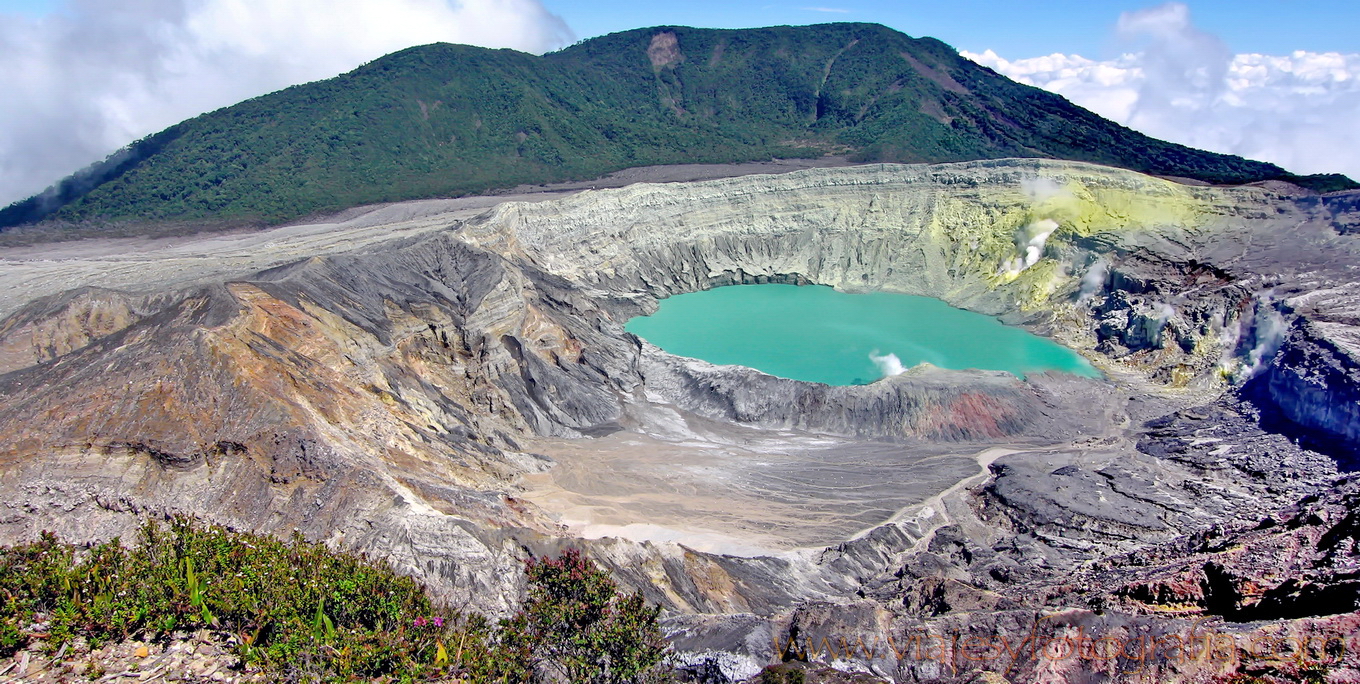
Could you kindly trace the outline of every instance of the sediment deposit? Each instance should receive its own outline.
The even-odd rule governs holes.
[[[126,534],[141,516],[186,513],[253,531],[291,532],[388,559],[461,605],[494,613],[516,601],[520,558],[576,544],[668,611],[682,665],[736,680],[785,655],[775,642],[916,633],[1018,634],[1054,611],[1110,629],[1180,629],[1149,617],[1170,601],[1182,619],[1269,616],[1289,631],[1320,614],[1313,596],[1353,596],[1354,546],[1266,569],[1248,553],[1220,563],[1234,579],[1130,571],[1143,553],[1201,564],[1205,530],[1229,535],[1350,491],[1336,479],[1360,433],[1355,194],[1320,197],[1280,183],[1231,188],[1197,187],[1098,166],[1036,159],[925,166],[873,165],[589,191],[533,202],[398,205],[264,233],[83,249],[68,245],[5,256],[0,349],[0,539],[13,542],[49,528],[79,540]],[[671,356],[624,332],[622,323],[668,295],[736,283],[808,283],[931,296],[1051,335],[1087,355],[1105,379],[919,369],[861,387],[827,387]],[[1010,667],[846,656],[837,665],[906,681],[966,677],[979,668],[1036,679],[1049,664],[1037,657]],[[1160,660],[1156,672],[1192,681],[1232,669]],[[1252,581],[1231,600],[1185,587]],[[1313,528],[1348,524],[1328,512]],[[1072,662],[1077,671],[1099,671],[1101,662]]]

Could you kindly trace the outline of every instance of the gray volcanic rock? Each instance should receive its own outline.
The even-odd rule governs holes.
[[[1332,448],[1343,450],[1346,456],[1353,458],[1355,445],[1360,443],[1360,367],[1356,355],[1360,342],[1352,325],[1316,320],[1302,322],[1292,327],[1287,337],[1280,342],[1282,349],[1253,381],[1248,393],[1276,411],[1294,428],[1291,432],[1316,442],[1338,441]]]
[[[1321,200],[1323,207],[1330,215],[1331,220],[1339,232],[1348,234],[1360,231],[1360,191],[1344,191],[1326,195]]]
[[[10,312],[0,328],[0,540],[14,541],[48,528],[82,541],[126,533],[142,516],[187,513],[232,526],[308,537],[389,560],[462,607],[505,612],[519,596],[519,559],[576,545],[666,610],[687,667],[737,680],[786,655],[908,681],[976,676],[954,664],[811,654],[806,639],[909,638],[912,633],[1017,636],[1057,609],[1067,628],[1175,633],[1180,628],[1116,602],[1099,603],[1099,568],[1160,544],[1169,549],[1209,527],[1242,528],[1327,488],[1360,429],[1355,237],[1348,194],[1320,198],[1286,186],[1199,188],[1097,166],[1035,159],[930,166],[868,166],[592,191],[537,203],[509,202],[453,213],[388,207],[322,228],[295,226],[248,238],[213,237],[125,255],[18,256],[0,276]],[[928,295],[1051,335],[1086,354],[1105,379],[918,368],[865,386],[830,387],[672,356],[623,331],[623,323],[673,293],[750,282],[810,283]],[[1337,572],[1279,597],[1345,595],[1348,580]],[[1037,680],[1049,665],[1033,657],[999,674]],[[1207,669],[1157,661],[1168,678],[1204,679]],[[811,524],[821,510],[831,519],[814,534],[788,527]],[[1231,577],[1246,582],[1255,567],[1244,560]],[[1275,618],[1299,621],[1306,611],[1278,609]],[[1087,661],[1072,672],[1103,671]]]
[[[669,355],[650,345],[645,345],[640,370],[647,387],[681,408],[707,417],[781,429],[793,429],[865,438],[922,438],[936,442],[979,441],[1021,435],[1033,430],[1039,416],[1040,391],[1016,381],[1015,377],[1005,372],[947,372],[924,367],[865,386],[837,387],[778,378],[739,366],[719,367]]]

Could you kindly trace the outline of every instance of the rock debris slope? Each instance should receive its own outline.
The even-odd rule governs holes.
[[[1012,636],[1054,609],[1107,630],[1177,629],[1151,618],[1156,605],[1186,605],[1179,615],[1282,619],[1288,631],[1357,589],[1340,567],[1355,560],[1352,545],[1332,545],[1325,572],[1309,556],[1278,572],[1246,553],[1195,575],[1129,571],[1151,552],[1167,566],[1206,551],[1191,540],[1262,524],[1263,516],[1330,489],[1359,432],[1355,196],[1320,196],[1280,183],[1227,188],[1191,186],[1101,166],[1034,159],[927,166],[874,165],[585,192],[547,201],[471,208],[431,203],[356,213],[320,230],[294,226],[263,234],[7,256],[0,349],[0,537],[10,542],[49,528],[78,539],[124,535],[140,516],[185,512],[236,527],[304,535],[388,559],[462,605],[496,612],[515,601],[519,558],[577,544],[669,610],[683,664],[731,679],[790,654],[903,680],[968,677],[972,668],[1039,678],[1053,662],[957,662],[805,653],[807,638],[875,638],[929,631]],[[1089,356],[1106,380],[919,369],[865,386],[831,388],[673,357],[623,332],[623,323],[669,295],[734,283],[808,283],[932,296],[1052,335]],[[615,462],[633,468],[667,496],[609,499]],[[1168,677],[1203,678],[1225,670],[1163,658],[1149,665]],[[1093,673],[1109,663],[1075,660],[1062,666]],[[867,496],[856,488],[901,484]]]

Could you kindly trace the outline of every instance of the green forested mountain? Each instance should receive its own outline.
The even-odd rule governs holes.
[[[46,193],[0,210],[0,228],[39,221],[220,221],[269,223],[365,203],[478,193],[519,184],[590,178],[629,166],[694,162],[726,162],[835,153],[866,161],[935,162],[1019,156],[1084,160],[1152,173],[1231,183],[1283,177],[1323,190],[1357,186],[1342,176],[1293,177],[1277,166],[1158,141],[1098,117],[1051,93],[1012,82],[933,39],[916,39],[872,23],[734,30],[665,27],[636,30],[595,38],[545,56],[448,44],[422,46],[394,53],[333,79],[296,86],[185,121],[140,141],[83,174],[66,179]]]

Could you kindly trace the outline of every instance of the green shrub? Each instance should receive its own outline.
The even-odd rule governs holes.
[[[657,625],[659,608],[647,606],[640,594],[621,595],[612,579],[576,550],[570,550],[557,560],[529,559],[527,566],[530,586],[527,604],[516,616],[502,623],[499,645],[510,666],[503,674],[514,680],[530,680],[534,673],[559,675],[574,684],[634,682],[655,674],[667,648]]]
[[[468,659],[484,655],[487,630],[484,621],[460,616],[433,605],[421,587],[387,568],[295,539],[287,543],[265,536],[235,533],[178,518],[164,528],[153,522],[142,527],[139,545],[127,550],[117,540],[94,547],[78,562],[74,548],[46,532],[33,544],[0,550],[0,588],[6,601],[0,619],[0,655],[10,655],[33,637],[44,637],[53,648],[81,636],[95,646],[109,640],[164,637],[175,631],[210,629],[235,635],[238,655],[248,663],[287,674],[329,677],[371,676],[399,672],[420,677],[458,667],[446,644],[461,644]]]
[[[759,684],[804,684],[806,677],[805,671],[785,664],[766,666],[759,676]]]
[[[239,533],[177,517],[166,526],[151,521],[141,528],[139,543],[129,550],[116,539],[81,552],[46,532],[36,542],[0,550],[0,657],[7,657],[36,640],[52,650],[79,637],[96,647],[109,640],[167,638],[174,632],[207,629],[233,637],[240,660],[292,679],[344,680],[395,677],[404,681],[453,676],[471,682],[526,682],[557,672],[573,682],[633,682],[656,672],[666,647],[657,626],[658,608],[647,606],[639,595],[621,595],[610,577],[574,550],[555,560],[529,559],[529,600],[519,614],[495,627],[478,615],[461,615],[433,603],[420,585],[385,566],[304,542],[298,535],[287,543],[267,536]]]

